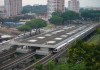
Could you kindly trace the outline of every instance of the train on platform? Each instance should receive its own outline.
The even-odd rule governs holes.
[[[68,39],[66,39],[66,41],[65,41],[53,50],[53,53],[56,53],[59,52],[61,50],[66,48],[66,46],[70,45],[71,44],[77,40],[79,39],[85,38],[86,36],[92,33],[94,31],[97,29],[97,27],[99,27],[100,25],[99,24],[91,25],[90,27],[87,28],[83,27],[83,28],[80,28],[78,30],[84,29],[84,30],[81,31],[78,33],[70,37]],[[74,33],[74,32],[69,33],[69,34]],[[75,31],[76,32],[76,30]],[[85,29],[84,28],[85,28]]]

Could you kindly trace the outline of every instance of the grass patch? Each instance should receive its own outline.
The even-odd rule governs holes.
[[[100,34],[97,34],[95,35],[90,39],[88,41],[89,44],[98,44],[100,41]]]
[[[46,29],[51,29],[55,27],[53,24],[48,23],[47,27],[43,28],[45,29],[48,30]]]

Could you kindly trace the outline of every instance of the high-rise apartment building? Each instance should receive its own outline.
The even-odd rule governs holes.
[[[79,0],[71,0],[69,1],[68,2],[68,10],[75,11],[73,12],[79,13],[80,8],[80,4]]]
[[[22,10],[22,0],[4,0],[5,8],[5,12],[7,17],[13,17],[21,14]]]
[[[1,18],[5,18],[5,10],[4,6],[0,6],[0,16]]]
[[[48,13],[47,11],[48,15],[47,13],[48,17],[49,18],[50,18],[52,13],[54,12],[58,12],[56,11],[60,12],[64,12],[65,10],[65,6],[64,5],[65,1],[63,0],[48,0],[47,4],[48,2],[47,6],[48,4]]]

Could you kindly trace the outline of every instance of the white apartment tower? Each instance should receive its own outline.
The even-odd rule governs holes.
[[[77,13],[79,13],[80,8],[80,4],[79,0],[71,0],[69,1],[68,2],[68,10],[73,11]]]
[[[49,19],[52,15],[50,15],[54,12],[58,12],[56,11],[60,12],[64,12],[65,10],[65,6],[64,5],[65,1],[63,0],[48,0],[47,4],[48,2],[47,6],[48,4],[48,11],[47,14]]]
[[[13,17],[21,14],[22,10],[22,0],[4,0],[5,8],[6,17]]]

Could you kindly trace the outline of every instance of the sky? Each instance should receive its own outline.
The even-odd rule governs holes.
[[[100,0],[79,0],[80,2],[80,6],[83,7],[88,7],[86,6],[91,7],[100,7]],[[47,0],[22,0],[23,2],[23,6],[28,5],[32,5],[39,4],[42,5],[40,4],[45,5],[47,4]],[[0,5],[4,5],[4,0],[0,0]],[[68,0],[65,0],[65,5],[67,8],[68,4]]]

